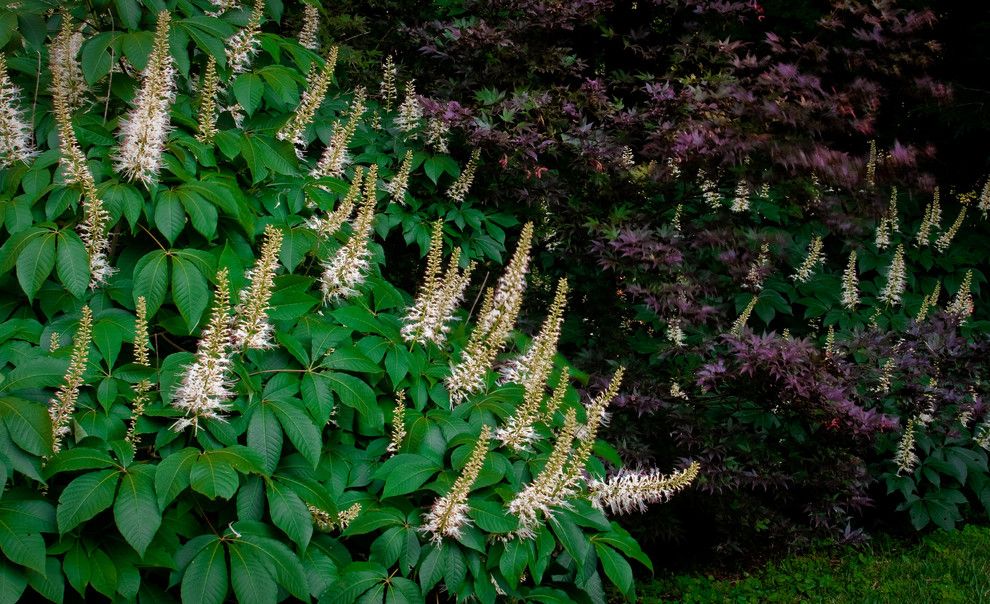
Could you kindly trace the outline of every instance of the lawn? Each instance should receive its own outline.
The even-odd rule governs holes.
[[[942,532],[926,537],[921,543],[911,544],[889,540],[878,541],[862,549],[847,548],[830,552],[826,551],[790,558],[736,578],[716,578],[709,576],[680,576],[659,579],[641,588],[640,601],[653,603],[672,602],[720,602],[733,603],[786,602],[872,603],[903,602],[914,604],[923,602],[962,603],[990,602],[990,528],[969,526],[962,530],[949,533]]]

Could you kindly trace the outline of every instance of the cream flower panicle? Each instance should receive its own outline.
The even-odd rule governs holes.
[[[83,220],[78,226],[78,232],[88,253],[90,277],[90,288],[95,288],[105,283],[116,270],[109,263],[110,242],[106,232],[111,217],[105,208],[97,190],[96,184],[85,155],[79,144],[72,126],[71,106],[65,93],[68,88],[61,80],[64,74],[62,69],[52,68],[52,94],[55,118],[58,126],[60,155],[66,184],[78,184],[82,187],[83,209]],[[56,37],[55,44],[68,44],[68,37]]]
[[[397,99],[397,89],[396,85],[397,73],[397,69],[392,55],[388,55],[385,60],[382,66],[382,79],[380,87],[380,96],[385,113],[391,113],[393,105]]]
[[[947,251],[953,239],[960,229],[965,220],[968,207],[961,207],[956,219],[950,227],[936,239],[934,246],[936,250],[942,253]]]
[[[952,301],[946,308],[946,312],[955,317],[961,322],[971,315],[974,310],[974,301],[971,291],[973,275],[973,269],[968,269]]]
[[[36,153],[33,142],[32,126],[27,119],[23,109],[20,105],[22,95],[19,87],[14,84],[10,78],[7,70],[6,57],[0,53],[0,169],[5,168],[16,162],[28,162]]]
[[[330,139],[311,175],[316,178],[331,176],[340,177],[350,160],[347,149],[356,131],[358,123],[365,111],[365,90],[361,87],[354,89],[354,95],[348,113],[348,119],[343,125],[339,122],[334,123]]]
[[[146,367],[150,367],[149,350],[151,346],[148,329],[146,300],[144,296],[139,296],[136,301],[134,335],[134,360],[136,364]],[[145,407],[148,402],[148,393],[152,387],[151,381],[142,378],[135,386],[135,396],[132,402],[133,408],[126,435],[124,439],[134,447],[137,443],[136,427],[138,419],[144,414]]]
[[[330,50],[322,67],[318,70],[313,71],[308,79],[307,86],[302,95],[298,106],[293,114],[283,127],[279,129],[276,135],[276,139],[291,141],[294,146],[298,157],[303,160],[306,143],[304,136],[305,131],[312,121],[325,97],[333,78],[338,55],[338,47],[334,46]]]
[[[69,365],[60,388],[49,404],[49,413],[52,425],[53,454],[57,454],[61,449],[63,439],[70,431],[69,425],[75,409],[87,364],[89,352],[89,347],[92,341],[93,316],[89,306],[84,306],[77,330],[75,334]]]
[[[850,254],[847,266],[843,276],[842,292],[841,301],[843,307],[849,310],[855,310],[859,302],[857,267],[857,255],[854,249]]]
[[[406,84],[405,97],[398,109],[398,114],[395,118],[394,122],[397,128],[406,135],[413,133],[419,128],[423,115],[423,109],[416,94],[414,82],[415,81],[411,80]]]
[[[508,510],[519,518],[520,525],[515,534],[522,538],[533,538],[543,519],[552,518],[555,509],[568,507],[568,500],[577,496],[583,479],[585,467],[594,446],[599,428],[606,421],[606,408],[616,395],[625,370],[619,368],[607,388],[591,401],[586,407],[587,423],[579,427],[574,409],[569,409],[565,417],[565,421],[543,470],[508,503]],[[572,451],[572,445],[577,440],[577,448]]]
[[[494,290],[487,293],[476,325],[458,363],[451,366],[451,374],[445,381],[452,405],[460,404],[469,394],[478,392],[484,388],[486,374],[510,334],[518,315],[526,285],[526,274],[528,270],[530,249],[532,244],[533,224],[528,222],[524,227],[514,255]]]
[[[750,197],[751,193],[748,185],[745,180],[740,179],[735,190],[735,194],[730,207],[731,212],[740,212],[747,211],[750,207]]]
[[[734,323],[730,331],[731,334],[735,336],[741,336],[744,329],[758,301],[758,296],[754,295],[747,305],[740,314]]]
[[[363,179],[363,166],[356,166],[351,184],[341,203],[331,213],[321,216],[318,212],[307,219],[305,225],[311,229],[322,239],[327,239],[335,234],[350,217],[355,203],[360,195]]]
[[[463,202],[473,182],[477,166],[480,156],[480,151],[475,148],[472,152],[468,162],[456,180],[447,191],[447,197],[456,203]]]
[[[423,515],[424,524],[419,531],[430,535],[431,542],[439,544],[444,537],[457,538],[460,534],[462,528],[471,523],[468,514],[469,506],[466,499],[481,470],[487,455],[491,434],[489,426],[484,425],[467,462],[451,489],[445,496],[436,499],[429,512]]]
[[[225,413],[229,407],[227,402],[233,394],[231,388],[233,384],[230,375],[231,355],[230,344],[231,336],[230,293],[228,270],[224,268],[217,273],[217,283],[212,312],[207,326],[202,330],[194,361],[185,368],[182,379],[173,396],[172,406],[186,415],[172,425],[172,430],[179,431],[191,426],[197,431],[202,421],[209,419],[225,421]]]
[[[265,0],[255,0],[252,9],[248,22],[245,28],[238,31],[226,41],[226,58],[234,74],[244,73],[250,69],[252,61],[260,46],[259,38],[261,22],[264,14]]]
[[[404,340],[411,343],[415,342],[424,345],[429,341],[441,347],[445,342],[450,322],[468,284],[474,264],[470,264],[463,272],[459,268],[460,249],[456,247],[450,259],[445,273],[441,274],[442,246],[442,221],[438,220],[434,224],[425,275],[413,305],[407,310],[401,333]]]
[[[216,102],[219,89],[219,80],[216,68],[216,59],[210,55],[199,88],[199,107],[196,140],[205,144],[212,144],[214,138],[218,132],[216,125],[217,115],[217,106]]]
[[[801,265],[791,277],[796,283],[807,283],[815,273],[815,267],[823,263],[825,259],[823,251],[823,240],[821,236],[814,236],[809,244],[807,255],[805,259]]]
[[[310,50],[316,51],[319,47],[319,42],[317,37],[319,26],[319,7],[308,3],[303,5],[303,23],[298,38],[300,45]]]
[[[267,225],[264,234],[264,241],[258,258],[254,265],[246,274],[250,284],[240,293],[240,300],[235,312],[238,319],[232,334],[231,343],[235,349],[265,349],[272,348],[273,328],[268,319],[267,314],[274,289],[274,282],[283,236],[282,231],[273,225]]]
[[[509,363],[502,371],[502,382],[516,382],[522,384],[524,388],[523,402],[502,428],[496,430],[496,437],[503,445],[516,450],[525,450],[537,437],[533,424],[540,419],[540,406],[543,401],[547,381],[553,369],[553,360],[557,350],[568,288],[567,281],[562,278],[558,284],[556,294],[547,317],[539,333],[533,340],[525,354]]]
[[[413,159],[413,154],[412,150],[407,150],[397,173],[389,183],[386,188],[394,202],[401,204],[405,204],[405,195],[408,187],[408,183]]]
[[[61,88],[60,92],[66,100],[71,111],[77,109],[83,105],[87,89],[80,65],[76,58],[79,54],[84,40],[82,33],[74,27],[71,15],[63,11],[61,28],[50,49],[49,65],[53,73],[53,81],[57,80]],[[54,71],[60,72],[55,76]]]
[[[889,305],[895,306],[900,303],[902,294],[903,294],[906,286],[906,271],[904,255],[904,248],[903,244],[899,244],[895,252],[895,254],[888,271],[886,284],[882,289],[879,295],[879,300]]]
[[[698,475],[701,466],[694,461],[686,468],[668,475],[663,474],[656,468],[643,471],[631,470],[622,470],[605,480],[592,479],[589,483],[589,497],[592,505],[603,511],[607,510],[614,514],[627,514],[633,512],[646,510],[647,504],[664,502],[670,499],[674,494],[690,485]]]
[[[169,47],[170,14],[163,10],[158,16],[154,45],[146,68],[143,73],[141,86],[134,99],[134,106],[120,122],[120,146],[115,157],[115,168],[129,180],[138,180],[147,187],[157,180],[167,137],[171,129],[170,116],[171,107],[176,95],[175,78],[176,73]]]
[[[572,447],[578,427],[575,409],[567,409],[563,426],[557,435],[554,445],[546,462],[539,474],[510,501],[507,507],[508,511],[519,518],[519,526],[515,533],[522,538],[533,538],[544,519],[552,517],[555,508],[564,506],[567,500],[577,494],[565,485],[565,470],[567,461],[572,452]]]
[[[352,235],[329,262],[325,263],[321,279],[321,286],[325,302],[352,297],[358,294],[357,288],[366,279],[371,253],[368,247],[372,231],[377,199],[377,165],[373,164],[368,171],[364,183],[364,199],[352,224]]]
[[[400,451],[407,434],[405,424],[405,391],[401,390],[396,393],[394,409],[390,434],[390,442],[386,449],[387,454],[394,455]]]

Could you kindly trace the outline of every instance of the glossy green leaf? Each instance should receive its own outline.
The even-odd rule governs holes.
[[[59,533],[63,534],[74,528],[81,523],[92,518],[113,504],[120,473],[114,469],[108,469],[81,475],[68,484],[62,492],[59,501],[56,512]]]

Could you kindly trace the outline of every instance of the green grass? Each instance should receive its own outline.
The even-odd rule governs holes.
[[[932,602],[945,603],[990,603],[990,528],[970,526],[961,531],[933,534],[918,544],[906,545],[891,541],[874,544],[863,551],[847,548],[790,558],[734,579],[719,579],[701,576],[680,576],[657,580],[639,588],[640,602],[657,603],[671,602],[744,604],[770,602],[876,603],[921,604]]]

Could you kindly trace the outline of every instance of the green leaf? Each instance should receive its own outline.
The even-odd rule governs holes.
[[[320,604],[349,604],[353,602],[360,596],[377,585],[381,584],[388,576],[385,568],[380,565],[369,562],[352,562],[343,568],[340,574],[319,598]]]
[[[206,278],[198,266],[193,262],[177,255],[172,257],[172,297],[190,332],[195,329],[208,305],[209,301],[209,290]]]
[[[47,558],[45,570],[41,572],[28,571],[27,576],[29,585],[38,593],[52,602],[63,602],[66,579],[62,571],[62,566],[57,558],[51,558]]]
[[[38,572],[44,573],[46,566],[46,548],[44,539],[40,534],[15,531],[13,527],[9,527],[5,525],[0,525],[0,549],[10,561]]]
[[[518,526],[518,518],[508,513],[503,506],[494,501],[471,499],[469,515],[475,522],[478,527],[489,533],[508,533],[514,531]]]
[[[153,466],[145,465],[133,465],[122,473],[120,488],[114,506],[114,514],[117,527],[121,534],[142,558],[161,524],[162,520],[155,491],[154,476],[157,472]]]
[[[595,543],[595,548],[604,569],[606,575],[615,586],[624,594],[628,597],[632,597],[633,587],[633,575],[631,567],[625,558],[615,550],[600,543]]]
[[[261,604],[274,602],[278,600],[278,588],[269,568],[269,564],[253,546],[234,541],[228,548],[228,553],[230,560],[231,583],[238,602],[248,604],[257,602]]]
[[[183,602],[202,604],[222,604],[226,599],[228,588],[228,571],[224,551],[224,546],[220,539],[216,539],[203,548],[190,563],[183,576],[181,586],[181,597]]]
[[[372,423],[384,423],[384,415],[376,400],[375,393],[365,381],[349,374],[330,373],[321,374],[328,382],[331,388],[337,395],[343,404],[356,410]]]
[[[102,32],[83,41],[80,64],[85,80],[89,85],[93,85],[110,72],[112,64],[110,49],[116,34],[112,32]]]
[[[257,407],[252,415],[247,428],[247,445],[261,454],[263,461],[263,469],[270,474],[274,471],[281,457],[283,442],[283,431],[273,411],[268,405],[263,403]]]
[[[274,569],[276,579],[280,585],[296,598],[303,601],[310,601],[305,569],[297,556],[282,542],[274,539],[244,534],[241,542],[253,546],[260,555],[265,556],[271,561],[270,567]]]
[[[385,600],[385,604],[422,604],[426,601],[418,585],[411,580],[400,577],[392,577],[388,582],[388,589]]]
[[[303,457],[315,469],[319,461],[322,447],[321,431],[314,421],[301,407],[294,404],[295,399],[289,400],[274,400],[266,402],[270,407],[277,417],[289,439]]]
[[[26,294],[29,301],[33,300],[34,296],[42,286],[54,267],[56,258],[56,233],[51,232],[31,240],[25,247],[18,257],[16,263],[17,277],[22,289]]]
[[[81,299],[86,294],[90,279],[88,256],[84,243],[74,231],[64,230],[59,233],[59,238],[56,253],[57,274],[65,289],[77,298]]]
[[[168,288],[170,271],[167,252],[160,250],[155,250],[142,257],[135,265],[133,277],[133,290],[135,301],[141,296],[145,297],[147,315],[149,319],[155,314],[164,301]]]
[[[0,601],[4,604],[10,603],[12,604],[20,601],[22,595],[27,585],[27,580],[21,572],[1,559],[0,562]]]
[[[74,528],[83,522],[92,518],[113,504],[114,496],[120,473],[115,469],[109,469],[81,475],[68,484],[62,492],[56,512],[59,533],[63,534]]]
[[[239,483],[238,474],[228,460],[216,455],[214,451],[206,451],[193,464],[190,471],[190,485],[192,489],[212,499],[219,497],[223,499],[229,499],[236,493]]]
[[[509,541],[505,544],[505,549],[499,560],[499,567],[504,577],[508,580],[510,587],[515,588],[518,584],[521,576],[525,568],[529,561],[529,548],[526,543],[521,539],[517,538]]]
[[[280,485],[274,481],[269,481],[266,490],[266,494],[273,523],[290,537],[299,547],[303,551],[307,548],[313,532],[313,526],[311,517],[306,505],[296,493]]]
[[[183,230],[186,220],[179,194],[173,190],[165,190],[160,193],[157,199],[154,216],[156,228],[166,237],[170,244],[174,244],[175,240]]]
[[[53,476],[58,473],[88,469],[102,469],[114,466],[114,461],[107,452],[89,447],[78,446],[74,448],[60,451],[56,456],[49,460],[45,467],[46,476]]]
[[[181,202],[190,219],[192,225],[194,229],[208,239],[212,239],[216,232],[217,227],[218,215],[216,207],[198,194],[185,188],[181,188],[178,190]]]
[[[156,468],[154,480],[154,485],[159,508],[163,509],[177,497],[190,483],[190,471],[199,454],[198,450],[191,448],[186,448],[165,457]]]
[[[39,357],[21,362],[15,369],[6,374],[6,379],[0,382],[0,391],[11,391],[58,386],[62,383],[68,364],[67,359],[44,357]]]
[[[141,8],[136,0],[113,0],[117,10],[117,14],[125,28],[129,30],[136,30],[140,27]]]
[[[328,368],[339,370],[348,371],[370,373],[378,373],[382,371],[381,367],[376,363],[370,359],[356,347],[350,346],[337,349],[323,360],[322,365]]]
[[[21,448],[34,455],[40,456],[50,454],[52,447],[52,436],[51,419],[46,406],[22,399],[8,396],[0,398],[0,416],[6,425],[12,440]]]
[[[246,73],[238,76],[234,81],[232,85],[232,90],[237,101],[244,109],[246,113],[250,116],[260,107],[263,95],[264,87],[264,82],[259,76],[252,73]]]
[[[421,486],[442,468],[433,460],[418,454],[405,453],[394,456],[387,461],[376,471],[375,476],[386,478],[382,498],[386,498],[411,493]]]

